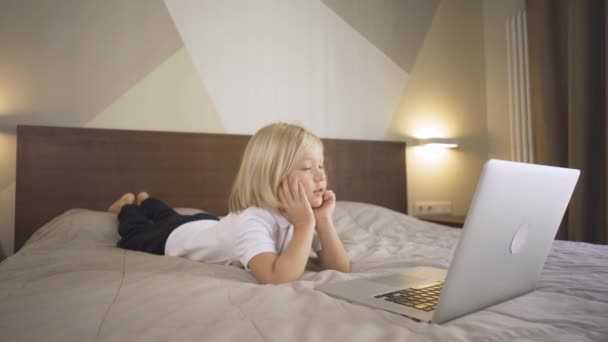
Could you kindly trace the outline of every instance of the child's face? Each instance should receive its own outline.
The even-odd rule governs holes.
[[[316,146],[306,150],[300,159],[296,160],[294,169],[291,170],[288,175],[288,179],[295,177],[302,183],[308,200],[313,208],[320,207],[323,203],[323,196],[326,189],[326,177],[324,167],[324,159],[321,146]]]

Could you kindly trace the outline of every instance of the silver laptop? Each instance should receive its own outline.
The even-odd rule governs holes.
[[[404,315],[419,321],[442,323],[527,293],[534,289],[580,174],[579,170],[497,160],[488,160],[484,166],[465,222],[460,240],[454,252],[449,270],[430,267],[419,267],[409,268],[398,274],[323,284],[316,289],[335,297]]]

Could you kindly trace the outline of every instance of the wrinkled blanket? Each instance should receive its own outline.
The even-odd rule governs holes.
[[[522,341],[608,341],[608,246],[555,241],[544,268],[536,291],[441,325],[414,322],[406,317],[333,298],[313,289],[321,283],[394,272],[406,266],[431,265],[447,268],[461,230],[427,222],[383,208],[362,203],[338,202],[334,217],[337,228],[352,261],[353,273],[347,274],[330,270],[320,271],[312,264],[300,280],[277,286],[256,284],[255,279],[245,270],[230,266],[199,263],[175,257],[159,256],[117,249],[116,216],[108,213],[75,208],[59,216],[40,229],[20,251],[0,264],[0,332],[6,341],[265,341]]]

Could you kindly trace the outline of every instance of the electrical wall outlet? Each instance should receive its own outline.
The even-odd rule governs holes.
[[[452,212],[452,201],[418,201],[414,203],[414,216],[435,216],[450,215]]]

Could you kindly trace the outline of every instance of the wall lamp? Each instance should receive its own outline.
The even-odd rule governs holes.
[[[456,139],[436,138],[429,138],[427,139],[417,139],[416,141],[416,145],[431,147],[442,148],[458,148],[460,142]]]

